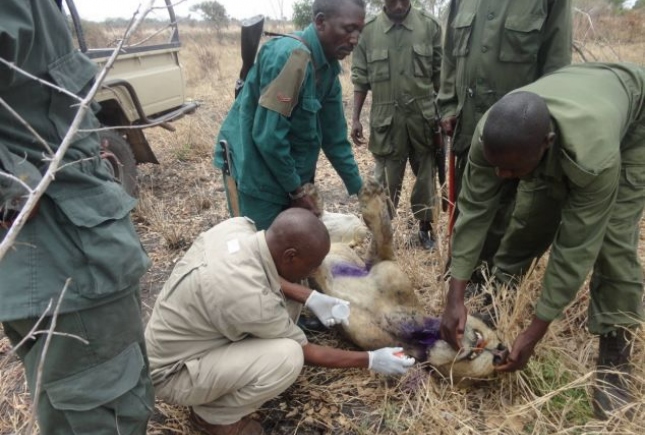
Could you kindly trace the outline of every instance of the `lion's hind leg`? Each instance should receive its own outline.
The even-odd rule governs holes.
[[[365,180],[359,196],[362,217],[372,234],[372,240],[370,245],[369,260],[374,264],[384,260],[395,260],[393,245],[393,231],[388,209],[388,199],[384,187],[374,179],[370,179]]]

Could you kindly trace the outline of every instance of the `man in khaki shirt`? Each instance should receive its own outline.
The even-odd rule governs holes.
[[[329,252],[330,240],[325,225],[308,210],[295,208],[281,212],[267,231],[257,231],[254,223],[246,218],[229,219],[200,235],[181,261],[176,266],[158,298],[145,333],[152,376],[158,397],[171,403],[192,407],[191,418],[197,427],[210,434],[262,434],[260,424],[247,417],[265,402],[280,394],[295,381],[304,363],[327,367],[365,367],[384,374],[403,374],[415,361],[411,358],[401,358],[395,355],[401,348],[386,348],[370,352],[348,351],[310,344],[294,322],[303,303],[329,326],[332,305],[346,303],[293,283],[310,276]]]

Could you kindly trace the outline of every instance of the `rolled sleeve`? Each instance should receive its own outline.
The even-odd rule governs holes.
[[[351,79],[354,86],[354,91],[365,92],[370,91],[370,85],[368,77],[366,52],[365,51],[364,37],[362,37],[354,51],[352,57]]]

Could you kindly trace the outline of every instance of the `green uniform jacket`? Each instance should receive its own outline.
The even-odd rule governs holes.
[[[99,141],[97,133],[77,133],[63,161],[64,168],[60,169],[40,202],[38,213],[23,228],[13,249],[0,262],[0,321],[41,316],[52,297],[55,302],[69,277],[72,281],[62,305],[61,313],[91,307],[123,295],[124,291],[137,283],[150,264],[129,218],[129,213],[136,203],[113,179],[105,163],[99,156]],[[34,75],[76,94],[84,95],[94,80],[96,69],[93,62],[73,48],[71,37],[55,39],[64,42],[57,45],[49,35],[70,33],[53,1],[31,0],[7,0],[2,2],[0,18],[0,57]],[[22,117],[56,151],[75,114],[77,101],[61,92],[45,86],[5,66],[0,64],[0,97]],[[0,107],[0,169],[9,172],[16,157],[29,163],[42,175],[48,166],[43,158],[46,150],[8,110]],[[0,185],[0,204],[15,200],[16,188],[7,185],[6,179]],[[95,128],[98,124],[94,115],[87,115],[80,129]],[[4,238],[7,230],[0,228],[0,239]]]
[[[398,145],[385,140],[387,131],[398,126],[392,125],[397,108],[407,111],[410,106],[413,112],[420,113],[427,122],[423,125],[411,125],[403,123],[399,128],[417,128],[423,130],[411,136],[432,138],[430,129],[435,120],[434,91],[439,89],[440,70],[442,54],[440,25],[432,16],[412,8],[400,26],[396,26],[384,12],[369,20],[364,27],[359,43],[353,53],[352,76],[355,91],[363,92],[372,91],[372,103],[370,115],[370,127],[373,131],[370,135],[369,148],[375,155],[384,156],[392,153]]]
[[[557,140],[547,152],[541,163],[529,177],[521,180],[519,188],[521,193],[523,184],[530,185],[532,191],[546,190],[553,207],[561,207],[560,222],[552,244],[541,295],[536,308],[536,316],[549,322],[557,317],[574,298],[594,264],[603,243],[604,227],[625,223],[610,221],[619,186],[619,178],[622,169],[628,181],[642,186],[645,163],[645,71],[641,67],[616,64],[583,64],[567,67],[518,90],[534,92],[546,100],[556,130]],[[468,280],[476,264],[499,199],[499,189],[503,182],[484,158],[479,138],[486,118],[485,114],[475,132],[459,201],[461,213],[455,227],[452,243],[452,277]],[[522,197],[519,193],[513,218],[523,222],[539,211],[531,208],[530,195]],[[632,206],[642,209],[642,203]]]
[[[267,201],[285,205],[289,203],[288,193],[313,180],[318,158],[321,148],[342,179],[349,193],[356,194],[360,189],[362,183],[347,135],[347,127],[343,109],[341,87],[338,77],[340,65],[337,60],[327,61],[314,26],[310,25],[300,35],[307,45],[292,37],[276,38],[265,43],[259,53],[255,64],[250,70],[242,91],[234,103],[220,130],[218,141],[224,139],[228,140],[232,156],[232,174],[241,192]],[[221,146],[215,146],[215,167],[222,168],[223,162]]]
[[[484,112],[505,94],[529,83],[548,73],[571,63],[572,35],[572,8],[570,0],[451,0],[448,13],[441,77],[441,87],[438,100],[442,117],[460,115],[452,146],[457,153],[468,149],[474,128]]]

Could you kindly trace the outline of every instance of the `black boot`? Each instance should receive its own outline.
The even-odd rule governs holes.
[[[633,332],[628,329],[619,329],[600,336],[599,352],[595,384],[593,388],[593,407],[596,418],[606,420],[616,410],[632,402],[633,397],[629,390],[629,382],[631,370],[630,361],[632,346],[632,339]]]
[[[429,251],[435,249],[435,240],[433,232],[431,223],[427,221],[419,221],[419,231],[418,235],[419,239],[419,243],[422,248]]]

